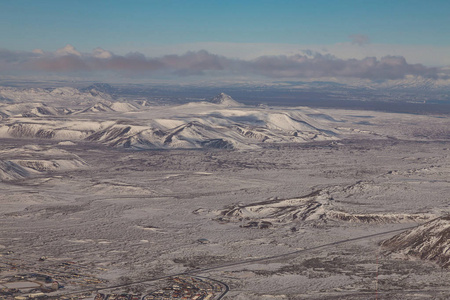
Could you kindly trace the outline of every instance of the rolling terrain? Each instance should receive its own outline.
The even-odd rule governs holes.
[[[190,281],[198,278],[227,287],[215,294],[226,299],[442,299],[450,297],[448,222],[450,185],[450,120],[441,114],[420,115],[337,109],[315,109],[308,107],[278,107],[245,105],[225,94],[180,105],[164,105],[121,98],[106,85],[96,85],[82,89],[66,88],[46,89],[0,88],[0,271],[0,297],[22,296],[43,291],[52,299],[93,299],[97,293],[106,294],[148,295],[174,287],[174,279]],[[60,283],[57,288],[45,282],[45,275]],[[9,286],[35,285],[10,291]]]

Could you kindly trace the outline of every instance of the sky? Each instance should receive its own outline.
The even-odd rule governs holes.
[[[242,1],[156,0],[109,1],[11,0],[0,0],[0,76],[23,76],[33,74],[58,76],[109,76],[159,78],[242,76],[250,78],[286,78],[293,79],[339,77],[379,80],[399,79],[408,76],[420,76],[435,79],[447,79],[450,62],[450,0],[417,1],[413,0],[386,1],[382,0],[322,0],[304,1],[274,0]]]

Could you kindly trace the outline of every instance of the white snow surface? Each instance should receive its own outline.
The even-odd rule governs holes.
[[[70,88],[44,89],[1,88],[0,133],[0,256],[7,270],[0,279],[6,281],[13,276],[47,269],[64,277],[70,272],[80,274],[80,278],[67,281],[60,293],[102,288],[190,271],[198,275],[225,282],[231,289],[224,299],[360,299],[374,296],[377,288],[385,299],[414,299],[424,295],[437,299],[449,299],[448,282],[448,222],[450,185],[450,118],[442,115],[405,114],[301,107],[254,107],[237,104],[230,105],[205,101],[171,106],[154,105],[138,106],[108,97],[97,90],[82,91]],[[165,285],[165,281],[134,285],[143,295]],[[394,236],[392,248],[380,248],[380,243]],[[118,294],[126,292],[128,287],[114,289]],[[197,243],[205,238],[209,243]],[[48,259],[39,261],[44,254]]]
[[[42,138],[62,140],[83,140],[99,142],[110,146],[140,149],[169,148],[207,148],[248,149],[259,147],[259,143],[301,143],[311,141],[334,140],[338,139],[338,131],[327,124],[310,117],[300,108],[284,111],[263,109],[238,105],[228,95],[220,94],[213,103],[203,102],[190,103],[185,105],[152,107],[148,106],[138,108],[131,104],[122,102],[98,102],[83,109],[71,110],[61,119],[57,110],[52,108],[40,109],[45,115],[32,110],[28,104],[3,104],[3,110],[7,116],[0,125],[0,135],[4,137]],[[36,113],[21,116],[16,113],[27,110]],[[59,92],[76,94],[73,90]],[[38,102],[38,107],[45,105]]]

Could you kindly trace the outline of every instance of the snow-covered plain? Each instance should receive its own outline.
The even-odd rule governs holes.
[[[117,292],[133,291],[144,294],[166,284],[164,280],[149,281],[156,278],[190,271],[225,283],[231,288],[224,299],[394,299],[446,299],[450,297],[449,242],[438,237],[448,237],[450,205],[450,121],[448,116],[403,114],[301,107],[251,107],[243,105],[223,93],[209,101],[174,106],[142,106],[117,100],[105,93],[68,88],[22,90],[2,87],[0,114],[0,282],[18,273],[53,273],[76,272],[101,281],[85,284],[62,278],[65,288],[49,294],[61,298],[69,292],[92,290],[93,295],[75,297],[92,299],[96,289],[125,284]],[[433,238],[416,238],[428,232],[432,232]],[[440,222],[432,230],[426,225]],[[428,254],[416,253],[424,248]],[[433,249],[435,239],[441,242]]]

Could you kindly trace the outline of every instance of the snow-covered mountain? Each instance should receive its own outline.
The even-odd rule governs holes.
[[[94,92],[91,90],[81,90],[70,87],[62,87],[51,89],[35,88],[0,87],[0,102],[7,103],[31,103],[29,102],[52,104],[65,106],[81,104],[94,103],[112,100],[112,96],[104,92]]]
[[[239,106],[243,105],[233,99],[232,97],[224,93],[221,93],[209,100],[209,102],[216,104],[218,104],[224,106]]]
[[[266,222],[266,224],[291,225],[304,222],[314,222],[327,223],[331,221],[338,222],[365,223],[372,223],[376,224],[385,223],[403,223],[428,220],[433,215],[425,214],[389,213],[349,212],[345,211],[345,208],[338,206],[331,195],[336,188],[332,188],[327,190],[321,190],[315,191],[307,195],[296,198],[284,199],[272,199],[244,205],[240,204],[232,205],[212,213],[217,216],[214,219],[220,222],[228,222],[241,223],[244,219],[246,224],[255,225],[250,227],[254,227],[262,222]]]
[[[109,106],[113,111],[120,112],[129,112],[137,110],[138,108],[132,104],[125,102],[114,102]]]
[[[333,117],[322,111],[304,107],[253,107],[240,104],[229,96],[222,93],[208,101],[192,102],[182,105],[167,105],[139,106],[124,100],[109,100],[102,96],[93,96],[90,89],[86,91],[72,88],[37,89],[0,88],[0,92],[11,101],[0,103],[0,137],[9,138],[41,138],[75,142],[82,141],[101,143],[108,146],[132,149],[165,149],[172,148],[191,149],[206,148],[239,149],[259,148],[264,144],[287,143],[302,143],[314,141],[334,141],[346,136],[372,139],[389,138],[398,133],[387,132],[388,126],[375,126],[364,119],[359,121],[359,116],[340,115],[334,110]],[[380,118],[378,124],[397,122],[394,115],[375,115],[369,118]],[[419,135],[412,131],[412,126],[408,125],[407,135],[399,138],[415,138]]]
[[[241,149],[257,147],[261,143],[297,143],[309,141],[330,140],[337,140],[337,134],[328,124],[323,124],[299,109],[288,112],[281,110],[245,107],[224,94],[220,94],[213,102],[195,102],[179,106],[137,107],[127,102],[114,102],[104,101],[95,103],[77,111],[56,109],[44,103],[32,103],[4,104],[0,109],[6,116],[0,126],[0,136],[20,138],[41,138],[62,140],[98,142],[109,146],[139,149],[170,148],[206,148]]]
[[[312,126],[305,122],[293,119],[288,115],[281,114],[281,118],[276,112],[274,115],[251,111],[247,113],[243,111],[222,111],[218,110],[208,115],[192,115],[182,116],[173,115],[168,118],[148,120],[145,125],[128,124],[122,121],[95,132],[85,139],[95,141],[111,146],[120,146],[130,148],[209,148],[242,149],[250,147],[257,147],[258,143],[271,142],[302,142],[314,140],[331,140],[336,139],[334,133],[328,130]],[[197,108],[201,109],[201,103]]]
[[[450,268],[450,215],[445,215],[415,228],[401,233],[383,242],[382,246],[391,251],[403,255],[410,256],[433,261],[445,268]]]
[[[118,101],[109,93],[113,91],[112,87],[106,84],[96,84],[86,88],[80,89],[69,87],[63,87],[51,89],[35,88],[24,88],[0,87],[0,119],[20,115],[27,117],[58,116],[58,115],[77,114],[99,112],[129,112],[139,109],[131,103]]]
[[[100,102],[101,103],[95,103],[94,105],[75,113],[80,113],[97,112],[110,112],[114,111],[109,105],[105,104]]]
[[[105,83],[95,83],[85,88],[80,89],[80,91],[85,92],[87,92],[94,96],[97,96],[102,95],[100,96],[111,98],[114,93],[115,93],[115,89],[110,85]]]
[[[84,109],[83,109],[73,113],[76,114],[90,113],[119,112],[129,112],[138,110],[139,109],[135,106],[129,103],[125,102],[98,102]]]
[[[8,148],[0,150],[0,181],[13,181],[36,175],[43,174],[50,172],[56,172],[74,170],[88,167],[87,163],[77,155],[71,153],[53,146],[46,146],[28,145],[24,147]]]
[[[6,104],[0,105],[0,113],[4,118],[8,117],[17,116],[31,117],[44,116],[53,116],[62,115],[66,114],[70,112],[70,110],[64,109],[57,109],[51,106],[44,103],[19,103],[15,104]]]

